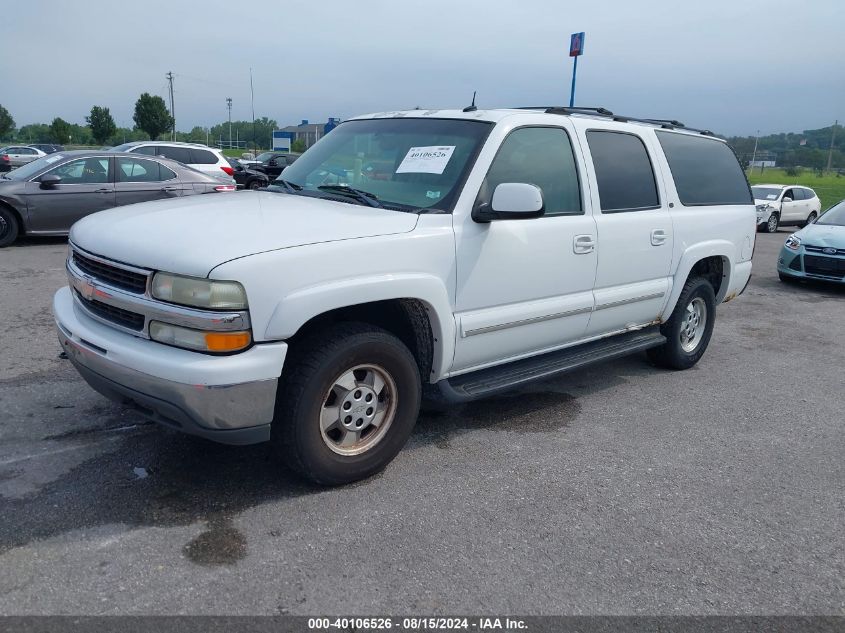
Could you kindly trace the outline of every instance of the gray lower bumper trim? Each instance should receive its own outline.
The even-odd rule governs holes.
[[[223,443],[243,445],[270,440],[270,423],[273,417],[277,381],[270,380],[216,387],[211,386],[201,387],[163,380],[113,364],[95,352],[83,348],[60,333],[59,340],[72,363],[89,385],[104,396],[117,402],[134,404],[146,417],[174,429]]]

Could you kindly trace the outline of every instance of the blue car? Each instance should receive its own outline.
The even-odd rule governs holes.
[[[809,224],[787,238],[779,256],[777,268],[780,279],[784,281],[795,279],[815,279],[845,283],[845,199],[829,209],[813,223]]]

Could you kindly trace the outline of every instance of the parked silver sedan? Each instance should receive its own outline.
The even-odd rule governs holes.
[[[34,147],[24,146],[7,146],[0,148],[0,171],[10,171],[10,170],[31,162],[47,155],[44,151]]]
[[[9,246],[20,234],[37,235],[66,235],[73,223],[91,213],[128,204],[198,194],[236,191],[235,184],[223,184],[220,180],[164,157],[140,156],[136,154],[91,151],[72,151],[50,154],[6,174],[0,174],[0,247]]]

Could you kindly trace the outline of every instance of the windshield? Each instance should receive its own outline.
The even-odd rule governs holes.
[[[12,180],[26,180],[30,178],[46,167],[55,163],[66,157],[65,155],[58,153],[53,153],[42,157],[26,164],[6,174],[5,177]]]
[[[109,151],[118,152],[129,152],[135,145],[135,143],[125,143],[111,148],[110,147]]]
[[[338,186],[354,188],[376,197],[383,206],[404,209],[435,209],[451,211],[462,183],[492,125],[481,121],[436,119],[391,118],[350,121],[338,126],[284,170],[279,178],[306,192],[317,192],[328,197],[338,197]]]
[[[845,226],[845,200],[843,200],[826,211],[820,216],[816,222],[816,224],[825,225]]]
[[[264,152],[256,156],[255,160],[262,162],[264,162],[268,160],[273,156],[276,154],[273,152]]]
[[[777,200],[778,197],[783,190],[779,188],[770,187],[752,186],[751,189],[755,200]]]

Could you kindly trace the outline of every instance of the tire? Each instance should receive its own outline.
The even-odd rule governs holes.
[[[17,239],[20,228],[17,218],[13,212],[7,208],[0,206],[0,248],[8,246],[12,244]]]
[[[769,217],[767,221],[763,226],[765,232],[769,233],[773,233],[777,232],[779,225],[779,216],[777,213],[773,212]]]
[[[809,215],[806,221],[802,224],[802,228],[805,227],[813,222],[817,217],[817,213],[814,211],[809,214]]]
[[[397,338],[383,329],[363,323],[340,323],[318,332],[298,343],[290,351],[279,386],[271,435],[275,448],[290,468],[305,478],[321,485],[332,486],[345,484],[366,478],[384,469],[395,457],[409,438],[418,417],[421,398],[421,381],[417,362],[408,348]],[[349,415],[340,415],[340,411],[349,411]]]
[[[704,277],[693,277],[686,281],[671,317],[661,328],[661,332],[668,340],[662,346],[650,349],[647,353],[651,362],[660,367],[681,370],[690,368],[698,362],[708,347],[715,321],[715,295],[712,285]],[[692,329],[691,312],[699,314]],[[693,328],[696,336],[689,337],[689,333]]]
[[[778,272],[778,276],[781,282],[789,284],[794,284],[797,280],[793,277],[780,272]]]
[[[257,190],[261,188],[262,188],[262,182],[258,180],[254,180],[250,182],[249,183],[247,187],[247,188],[251,190]]]

